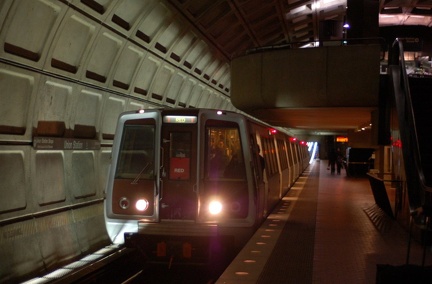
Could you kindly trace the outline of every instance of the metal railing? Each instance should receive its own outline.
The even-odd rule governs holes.
[[[402,144],[402,150],[405,169],[408,196],[411,209],[414,209],[425,205],[425,192],[432,190],[426,185],[422,166],[415,119],[408,76],[406,72],[406,67],[404,57],[404,43],[416,42],[416,39],[410,38],[397,38],[394,42],[390,51],[389,58],[389,74],[392,80],[397,113],[399,124],[399,128]]]

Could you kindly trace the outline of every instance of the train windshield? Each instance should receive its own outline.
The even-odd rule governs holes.
[[[235,127],[221,127],[208,125],[206,128],[207,138],[207,158],[206,177],[211,178],[242,179],[246,179],[244,161],[239,132],[237,124],[234,123]]]
[[[118,161],[115,178],[132,179],[153,179],[155,139],[155,125],[128,125],[126,124],[124,128],[121,145],[119,152]]]

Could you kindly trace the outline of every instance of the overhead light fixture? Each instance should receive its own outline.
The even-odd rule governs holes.
[[[291,13],[295,14],[296,13],[302,12],[302,11],[306,10],[306,6],[304,5],[299,7],[298,7],[291,10]]]

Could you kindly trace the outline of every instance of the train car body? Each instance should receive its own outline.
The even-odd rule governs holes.
[[[206,263],[222,251],[234,252],[244,244],[304,169],[307,165],[303,160],[308,160],[307,147],[294,142],[286,135],[237,113],[195,109],[159,109],[124,113],[120,116],[112,150],[112,160],[106,194],[105,209],[107,231],[114,243],[123,243],[139,247],[150,260],[168,262]]]

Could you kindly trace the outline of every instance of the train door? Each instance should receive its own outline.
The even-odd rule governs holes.
[[[265,161],[262,150],[262,145],[261,138],[258,132],[251,138],[251,143],[252,147],[257,149],[258,155],[253,152],[254,162],[256,165],[260,164],[261,166],[260,168],[256,167],[258,172],[254,174],[256,177],[257,203],[258,208],[257,212],[262,212],[262,217],[266,217],[268,213],[267,203],[268,191],[268,185],[265,178]]]
[[[196,175],[197,169],[196,165],[197,157],[197,128],[196,117],[185,117],[173,119],[169,119],[165,115],[162,130],[161,146],[162,150],[161,163],[161,187],[160,210],[160,220],[195,220],[197,212],[197,206],[196,185],[197,179]]]
[[[205,133],[203,143],[203,157],[202,162],[204,166],[202,170],[203,177],[200,188],[200,211],[199,222],[215,222],[224,220],[224,223],[235,222],[242,222],[245,226],[244,219],[249,218],[253,222],[255,218],[255,211],[250,209],[254,205],[252,201],[253,189],[251,178],[250,159],[249,146],[248,137],[245,136],[245,132],[240,130],[239,122],[215,119],[207,119],[204,124],[203,133]],[[220,207],[221,210],[212,210]]]
[[[291,142],[287,143],[288,156],[289,170],[289,175],[290,175],[289,179],[290,187],[294,184],[295,180],[295,170],[293,154],[293,146]]]

